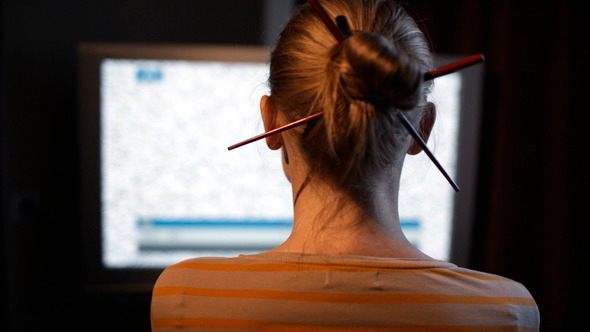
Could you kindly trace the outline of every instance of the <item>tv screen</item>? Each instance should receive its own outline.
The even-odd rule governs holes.
[[[263,140],[228,152],[227,147],[237,142],[263,132],[259,108],[260,96],[267,94],[268,48],[189,45],[82,44],[79,49],[83,216],[89,264],[102,271],[157,270],[186,258],[201,256],[233,256],[264,251],[280,244],[289,234],[292,223],[292,205],[291,188],[282,171],[280,152],[268,150]],[[429,144],[437,158],[463,189],[461,194],[456,193],[424,154],[407,157],[402,176],[399,204],[402,228],[411,242],[427,254],[437,259],[462,261],[469,246],[470,222],[475,176],[480,71],[471,69],[436,79],[430,100],[437,105],[437,120]],[[439,64],[449,63],[454,58],[438,57]]]

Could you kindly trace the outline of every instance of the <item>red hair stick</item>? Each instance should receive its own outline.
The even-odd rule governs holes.
[[[315,119],[319,118],[323,116],[323,112],[319,112],[311,115],[298,120],[294,121],[282,126],[269,131],[246,140],[228,147],[228,150],[232,150],[234,149],[253,142],[267,137],[298,126]]]
[[[444,66],[432,71],[428,72],[424,74],[424,81],[428,81],[460,70],[467,67],[484,61],[485,57],[482,53],[479,53],[450,64]]]
[[[314,9],[320,18],[338,41],[341,44],[345,39],[342,33],[330,18],[324,9],[317,1],[313,0],[308,0],[308,2]]]

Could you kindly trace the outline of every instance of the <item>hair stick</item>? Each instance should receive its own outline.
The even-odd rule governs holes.
[[[317,1],[313,0],[308,0],[308,2],[313,8],[321,19],[331,32],[338,41],[340,43],[344,42],[345,39],[342,33],[330,18],[324,9]]]
[[[398,118],[410,134],[414,140],[422,149],[443,175],[456,192],[460,192],[460,188],[458,186],[446,171],[435,157],[419,134],[411,124],[407,118],[402,111],[398,111],[397,116]]]
[[[323,112],[318,112],[303,118],[274,129],[241,142],[228,147],[228,150],[232,150],[234,149],[253,142],[261,139],[281,132],[295,127],[312,120],[323,116]]]
[[[424,74],[424,81],[428,81],[460,70],[467,67],[484,61],[485,57],[482,53],[479,53],[450,64],[441,67],[435,70],[428,72]]]

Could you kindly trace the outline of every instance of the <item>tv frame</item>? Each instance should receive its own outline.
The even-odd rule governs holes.
[[[81,43],[78,47],[80,175],[80,212],[84,259],[84,284],[87,290],[101,292],[105,291],[142,293],[151,292],[154,283],[163,268],[106,268],[102,262],[101,198],[100,131],[100,68],[102,60],[108,58],[132,59],[214,61],[268,62],[269,48],[264,46],[195,45],[177,44],[92,43]],[[455,194],[454,201],[450,256],[450,261],[463,267],[469,263],[472,231],[477,185],[481,104],[483,77],[483,66],[479,65],[460,71],[464,82],[461,93],[461,106],[459,130],[459,144],[456,181],[461,188],[461,192]],[[460,59],[462,56],[436,55],[435,60],[437,67]]]

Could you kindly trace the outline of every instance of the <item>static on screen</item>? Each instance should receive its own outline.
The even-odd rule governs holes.
[[[266,84],[268,66],[263,63],[163,60],[105,59],[101,66],[101,185],[103,244],[103,264],[108,267],[162,267],[186,258],[198,256],[232,256],[267,250],[281,243],[289,234],[292,222],[292,206],[291,187],[282,173],[279,152],[267,150],[264,140],[229,152],[226,147],[263,131],[259,113],[259,98],[268,92]],[[425,156],[407,156],[402,177],[400,196],[400,214],[404,232],[416,246],[434,258],[445,260],[449,258],[453,208],[453,190]],[[437,79],[431,99],[437,106],[437,121],[429,145],[451,176],[455,175],[458,141],[460,74],[454,74]]]

